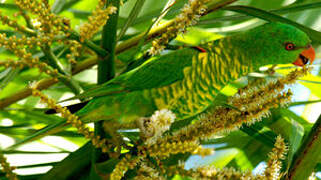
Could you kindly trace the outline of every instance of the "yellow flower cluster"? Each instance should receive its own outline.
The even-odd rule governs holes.
[[[10,60],[6,61],[2,61],[0,62],[0,66],[10,67],[15,68],[22,68],[24,67],[37,68],[42,72],[44,72],[49,75],[53,77],[58,77],[58,71],[55,69],[53,69],[45,63],[40,61],[38,57],[33,58],[31,53],[27,53],[26,49],[23,47],[27,45],[27,46],[31,47],[35,44],[42,43],[48,43],[50,39],[38,37],[31,37],[31,38],[23,36],[22,38],[18,38],[14,36],[7,38],[5,34],[0,34],[0,47],[4,47],[12,51],[17,56],[21,58],[21,60],[17,61]]]
[[[168,157],[172,154],[185,153],[197,154],[203,156],[211,155],[213,153],[212,149],[204,148],[200,146],[198,142],[193,142],[187,141],[183,142],[178,142],[160,144],[156,144],[149,146],[137,146],[138,151],[138,155],[136,157],[132,157],[130,154],[126,154],[126,155],[116,166],[111,175],[111,179],[121,179],[125,173],[128,169],[132,169],[140,163],[145,160],[147,160],[147,156],[156,158],[159,165],[161,166],[159,160]],[[149,179],[156,178],[154,177],[160,178],[159,173],[146,165],[142,164],[141,169],[141,173],[139,173],[139,177]]]
[[[6,159],[0,151],[0,164],[2,168],[2,170],[6,175],[6,177],[10,180],[18,180],[17,175],[12,171],[16,168],[10,166],[10,165],[7,161]]]
[[[200,146],[200,144],[196,141],[179,141],[177,142],[165,142],[161,144],[156,144],[149,146],[139,146],[138,149],[141,155],[142,156],[146,156],[148,155],[152,157],[157,157],[164,158],[168,157],[173,154],[184,153],[188,153],[197,154],[203,156],[209,155],[213,153],[212,149],[206,149]]]
[[[47,34],[58,34],[60,30],[61,31],[65,31],[69,30],[69,26],[65,25],[63,19],[56,15],[51,12],[50,8],[48,3],[40,2],[37,0],[15,0],[15,3],[20,9],[27,10],[34,14],[38,16],[38,19],[37,19],[40,23],[39,29]]]
[[[28,48],[32,48],[36,46],[40,46],[45,45],[43,44],[51,45],[53,37],[37,35],[38,36],[33,36],[29,37],[23,36],[19,38],[18,38],[15,36],[6,37],[6,34],[0,34],[0,45],[2,45],[6,48],[10,50],[14,50],[18,48],[23,48],[27,46]]]
[[[149,54],[153,55],[157,54],[162,50],[166,47],[165,46],[171,39],[176,37],[178,33],[187,31],[186,30],[186,28],[194,24],[199,20],[200,16],[201,15],[206,11],[206,7],[205,4],[210,1],[208,0],[189,0],[187,4],[182,8],[181,13],[177,16],[176,16],[174,20],[174,24],[166,29],[166,32],[161,35],[161,37],[152,41],[152,46],[149,50]]]
[[[205,166],[194,169],[187,170],[184,168],[184,164],[174,165],[176,166],[171,166],[166,169],[162,169],[163,173],[172,176],[176,174],[186,177],[190,177],[194,179],[224,179],[228,180],[232,179],[245,180],[272,180],[280,178],[280,174],[281,160],[284,159],[284,156],[287,150],[286,146],[283,139],[279,136],[278,136],[275,143],[275,146],[269,156],[269,160],[266,168],[263,175],[254,175],[249,172],[243,172],[236,170],[233,168],[228,168],[218,169],[212,166]],[[160,167],[163,168],[165,167]]]
[[[78,133],[83,134],[85,138],[89,139],[91,140],[93,145],[97,148],[101,148],[103,152],[108,152],[110,148],[109,144],[107,144],[107,139],[103,139],[99,136],[95,136],[94,132],[91,132],[79,118],[75,115],[70,112],[66,107],[62,107],[61,105],[56,104],[55,100],[51,99],[44,94],[39,91],[36,86],[30,88],[32,88],[32,95],[36,97],[40,97],[41,101],[47,104],[50,108],[54,109],[57,113],[61,113],[61,116],[67,119],[67,123],[69,123],[78,130]]]
[[[170,176],[174,176],[172,175],[178,174],[184,177],[190,177],[194,179],[208,179],[229,180],[254,180],[257,178],[249,172],[242,172],[238,171],[233,168],[228,168],[218,169],[212,166],[207,166],[199,167],[195,169],[192,169],[188,170],[184,169],[184,164],[182,164],[177,166],[173,166],[169,167],[165,172]]]
[[[5,34],[0,34],[0,47],[2,47],[2,46],[11,51],[18,57],[27,61],[32,61],[32,54],[27,52],[25,48],[25,44],[24,43],[32,44],[36,42],[37,42],[36,44],[43,42],[43,41],[36,40],[35,38],[28,38],[22,39],[24,38],[19,39],[14,36],[7,38]]]
[[[102,1],[100,1],[96,8],[92,13],[92,15],[88,18],[88,22],[82,25],[79,30],[80,30],[80,39],[82,43],[84,40],[92,38],[92,36],[98,32],[100,27],[104,26],[109,18],[109,14],[110,15],[116,12],[117,8],[113,6],[109,6],[105,8],[104,9],[104,4],[106,4]]]
[[[272,150],[273,151],[269,154],[269,158],[266,169],[265,168],[264,174],[266,178],[266,179],[271,180],[277,179],[280,175],[279,172],[281,168],[282,163],[281,160],[283,160],[287,151],[288,150],[283,138],[280,136],[279,135],[276,139],[275,146]]]
[[[11,51],[17,56],[21,58],[25,58],[26,59],[31,57],[31,55],[29,52],[28,54],[25,48],[24,48],[22,44],[18,42],[17,38],[13,37],[7,38],[5,34],[0,34],[0,47],[2,47],[2,46]]]
[[[39,62],[39,58],[32,58],[32,60],[28,61],[24,59],[19,61],[10,60],[6,61],[0,61],[0,66],[9,67],[14,68],[12,69],[18,68],[22,69],[24,67],[34,68],[38,68],[40,72],[43,72],[51,76],[56,78],[55,81],[57,81],[59,80],[55,77],[58,77],[58,73],[57,69],[53,69],[45,63],[43,62]]]
[[[132,157],[131,155],[127,154],[126,155],[123,159],[120,160],[120,161],[116,166],[110,176],[110,180],[120,180],[124,175],[128,169],[132,169],[142,160],[138,157]]]
[[[0,22],[1,20],[2,24],[7,25],[13,28],[18,31],[22,32],[26,32],[27,30],[26,31],[26,27],[23,26],[18,24],[16,20],[11,20],[8,16],[2,15],[1,10],[0,13]]]
[[[259,180],[268,180],[277,179],[280,175],[281,160],[284,159],[287,148],[282,138],[278,136],[275,143],[275,146],[270,154],[267,167],[262,175],[254,175],[249,172],[241,172],[231,168],[218,169],[214,167],[210,166],[201,167],[194,169],[187,170],[184,168],[184,164],[180,163],[174,166],[163,166],[160,160],[168,157],[172,154],[183,153],[191,153],[205,156],[213,153],[212,149],[205,149],[200,146],[198,142],[194,141],[182,141],[169,143],[167,138],[164,144],[156,144],[149,146],[137,146],[138,156],[132,157],[129,153],[117,164],[110,177],[113,180],[117,180],[122,178],[128,169],[132,169],[140,164],[140,169],[137,171],[138,173],[135,179],[163,179],[163,175],[170,176],[177,174],[195,179],[236,179]],[[154,157],[158,166],[157,172],[153,166],[147,166],[148,158],[146,157]]]
[[[235,130],[241,126],[244,123],[250,124],[255,122],[261,120],[262,117],[266,117],[269,113],[269,109],[279,105],[279,104],[283,104],[288,102],[292,94],[290,91],[285,93],[281,94],[275,98],[269,100],[257,107],[252,106],[253,109],[248,109],[245,111],[240,111],[235,109],[223,108],[219,108],[212,112],[208,112],[207,114],[202,115],[198,121],[174,133],[173,132],[173,136],[167,138],[167,140],[189,140],[206,139],[213,136],[213,135],[221,132]]]
[[[68,60],[71,64],[75,64],[77,63],[75,59],[75,58],[80,56],[80,53],[79,53],[82,47],[82,45],[76,41],[72,40],[73,41],[67,41],[68,44],[70,44],[70,51],[71,53],[66,55],[66,56]]]
[[[215,134],[223,131],[236,129],[244,123],[250,124],[259,120],[269,114],[269,109],[275,107],[288,103],[292,94],[290,90],[286,92],[282,92],[284,88],[285,84],[291,84],[298,78],[308,73],[309,68],[302,69],[293,71],[286,76],[275,81],[267,83],[258,88],[255,88],[256,84],[251,87],[246,87],[238,93],[229,99],[229,102],[238,109],[233,109],[222,107],[213,109],[209,112],[202,115],[199,120],[188,126],[169,135],[163,136],[164,131],[159,135],[163,138],[158,138],[154,141],[150,143],[146,143],[137,147],[138,153],[137,157],[141,157],[140,161],[148,161],[147,157],[151,157],[155,158],[160,170],[158,176],[165,174],[170,175],[178,174],[196,179],[259,179],[263,180],[270,179],[274,179],[280,176],[281,158],[282,160],[287,149],[282,138],[278,137],[276,140],[275,146],[269,156],[268,166],[263,175],[253,175],[249,172],[241,172],[232,168],[218,169],[211,167],[201,167],[196,169],[186,170],[182,165],[170,167],[161,166],[161,160],[168,157],[173,154],[186,153],[197,154],[203,156],[209,155],[213,153],[212,149],[203,148],[198,141],[201,138],[208,138]],[[146,129],[150,127],[156,128],[151,124],[155,123],[161,126],[164,125],[169,126],[175,118],[169,110],[162,110],[154,113],[151,118],[144,118],[143,125]],[[128,169],[131,163],[130,169],[137,165],[138,161],[134,161],[129,158],[124,158],[117,166],[117,171],[113,174],[118,174],[117,178],[120,179]],[[142,172],[139,177],[143,179],[150,179],[150,177]]]
[[[294,83],[298,78],[303,76],[307,74],[311,69],[305,67],[301,70],[297,69],[289,73],[286,77],[282,78],[279,78],[276,82],[272,82],[264,85],[251,87],[252,88],[245,88],[248,89],[244,91],[244,90],[235,95],[233,98],[230,98],[229,103],[230,104],[241,109],[249,103],[251,102],[255,102],[259,105],[261,101],[265,101],[265,99],[269,99],[276,95],[281,91],[284,89],[285,85],[289,85]]]
[[[248,90],[242,92],[244,93],[234,95],[229,101],[236,109],[221,107],[211,110],[201,115],[198,121],[176,132],[171,136],[160,140],[156,143],[164,143],[164,141],[190,141],[200,139],[198,138],[204,139],[208,138],[220,132],[234,130],[240,127],[244,123],[250,124],[260,120],[270,114],[269,109],[272,108],[285,105],[290,101],[292,94],[290,90],[282,93],[285,84],[289,84],[294,83],[296,79],[308,73],[309,69],[307,68],[293,71],[286,76],[277,80],[276,82],[271,82],[259,88],[255,89],[247,88]]]
[[[155,167],[151,167],[146,164],[148,163],[143,163],[145,162],[141,163],[139,168],[137,172],[137,176],[134,177],[134,180],[156,180],[154,179],[160,180],[164,180],[167,178],[162,177],[156,169]]]

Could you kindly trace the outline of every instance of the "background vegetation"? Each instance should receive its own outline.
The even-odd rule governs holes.
[[[86,139],[73,127],[54,134],[50,131],[51,127],[65,121],[62,117],[54,115],[45,115],[41,109],[47,106],[39,102],[39,98],[33,97],[29,85],[38,81],[38,89],[50,97],[58,101],[72,96],[106,81],[119,74],[138,65],[149,57],[147,51],[151,45],[150,41],[163,34],[166,27],[188,1],[183,0],[169,1],[141,0],[107,1],[117,7],[119,3],[119,14],[115,13],[110,16],[107,24],[90,39],[84,41],[82,32],[91,33],[95,28],[88,32],[80,30],[98,5],[98,1],[62,0],[38,1],[51,7],[49,12],[65,19],[59,19],[68,29],[58,29],[54,21],[52,26],[65,33],[54,33],[50,43],[42,36],[36,36],[38,23],[47,16],[40,16],[26,6],[22,9],[14,3],[19,1],[7,0],[0,3],[0,19],[3,23],[0,27],[1,38],[0,61],[5,62],[9,59],[15,62],[26,57],[19,57],[15,51],[5,46],[4,33],[8,39],[14,36],[21,39],[34,36],[40,44],[22,40],[26,49],[36,59],[49,65],[48,69],[41,69],[41,66],[32,65],[21,68],[12,68],[19,65],[6,65],[2,63],[0,69],[0,153],[6,157],[9,163],[17,168],[14,172],[18,174],[19,179],[95,179],[99,177],[96,170],[89,165],[96,159],[99,163],[100,156]],[[203,147],[214,148],[216,153],[204,157],[183,153],[169,157],[166,166],[177,164],[178,160],[185,161],[185,169],[194,168],[206,165],[214,166],[218,168],[231,167],[241,171],[250,171],[255,174],[262,172],[267,163],[267,156],[274,146],[276,137],[280,134],[288,145],[288,153],[280,172],[289,172],[293,174],[293,179],[307,179],[313,172],[321,180],[321,156],[319,155],[321,146],[321,130],[320,105],[321,91],[320,54],[318,48],[321,42],[321,0],[271,0],[267,1],[249,0],[211,0],[208,14],[201,17],[198,23],[188,28],[186,34],[179,34],[162,53],[181,45],[195,45],[239,32],[270,21],[279,21],[292,24],[307,32],[313,41],[313,45],[316,49],[317,57],[311,74],[300,79],[296,84],[289,86],[294,94],[293,101],[288,107],[273,108],[270,116],[250,126],[244,125],[237,131],[221,134],[201,142]],[[276,67],[276,74],[256,73],[231,84],[223,90],[225,95],[231,95],[250,81],[257,79],[272,79],[289,73],[295,67],[289,66]],[[95,167],[105,174],[111,174],[119,160],[110,159],[101,162]],[[137,131],[125,131],[121,133],[133,142],[139,135]],[[139,171],[134,168],[126,173],[124,177],[134,177]],[[22,29],[7,21],[6,16],[27,28]],[[181,175],[168,173],[167,178],[182,179]],[[101,124],[96,124],[95,129],[90,126],[97,133],[101,132]],[[97,59],[106,57],[104,63],[97,65]],[[6,179],[5,174],[0,167],[0,179]],[[157,18],[161,24],[152,28]],[[293,166],[298,161],[303,162],[293,170]],[[33,1],[23,1],[27,4]],[[58,84],[54,78],[58,78]],[[50,33],[46,32],[49,38]]]

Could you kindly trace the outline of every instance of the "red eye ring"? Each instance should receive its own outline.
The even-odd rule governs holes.
[[[285,45],[285,49],[288,50],[294,50],[295,49],[295,45],[292,43],[286,43]]]

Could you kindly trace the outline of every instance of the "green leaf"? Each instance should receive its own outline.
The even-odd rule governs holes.
[[[141,11],[145,2],[145,0],[137,0],[136,3],[128,17],[124,25],[123,26],[123,27],[118,35],[117,39],[121,39],[124,34],[125,34],[127,30],[131,25],[137,17]]]
[[[86,167],[90,165],[91,159],[92,144],[90,143],[86,143],[85,145],[80,148],[76,151],[72,153],[63,160],[55,165],[54,167],[40,178],[38,179],[43,180],[54,179],[65,180],[79,176],[80,177],[84,175],[86,173],[82,172],[84,171]]]
[[[279,9],[273,10],[268,11],[268,12],[278,14],[285,14],[298,12],[308,10],[319,8],[321,8],[321,2],[314,2],[312,3],[303,4],[291,5],[287,6]],[[212,19],[202,20],[198,23],[200,24],[211,24],[219,22],[233,21],[248,20],[253,18],[253,17],[246,15],[229,15],[231,16],[227,16],[217,17]]]
[[[308,136],[305,138],[303,143],[296,155],[293,162],[292,161],[291,167],[289,172],[289,176],[291,176],[291,179],[295,180],[299,180],[306,179],[311,175],[315,168],[317,164],[321,162],[320,150],[321,148],[321,136],[320,132],[321,126],[321,117],[320,115],[317,121],[314,125]]]
[[[321,98],[320,100],[316,100],[304,101],[294,102],[289,104],[289,107],[301,105],[306,105],[310,104],[317,103],[321,102]]]
[[[56,123],[48,126],[44,128],[43,128],[30,136],[29,136],[22,140],[7,148],[5,149],[9,150],[13,149],[17,147],[27,143],[33,141],[37,140],[49,134],[51,134],[55,132],[56,130],[61,128],[65,126],[66,122],[65,121],[61,121],[61,122]]]
[[[2,3],[1,1],[0,6],[0,8],[4,8],[9,9],[18,10],[18,8],[15,4],[7,3]]]
[[[51,11],[56,14],[58,14],[63,11],[70,8],[71,7],[77,3],[81,1],[79,0],[55,0],[54,4],[52,6]]]
[[[9,68],[4,71],[0,73],[0,91],[9,83],[14,79],[19,72],[19,69],[13,69]]]
[[[218,168],[222,168],[224,167],[238,155],[239,151],[237,149],[233,148],[224,150],[218,151],[217,150],[211,159],[212,160],[207,160],[204,158],[205,162],[206,161],[210,161],[210,164],[213,165]],[[204,163],[207,164],[206,162]]]
[[[298,122],[291,119],[292,129],[289,141],[290,141],[291,144],[289,148],[288,156],[287,161],[287,166],[288,164],[287,171],[290,167],[291,163],[293,159],[294,154],[296,153],[301,144],[301,142],[303,138],[304,134],[304,130],[303,126],[298,123]]]

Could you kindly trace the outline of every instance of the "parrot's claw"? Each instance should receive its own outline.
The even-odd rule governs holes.
[[[128,146],[121,135],[116,131],[118,130],[113,124],[115,123],[111,122],[104,122],[104,129],[106,133],[110,136],[109,142],[114,145],[115,148],[115,152],[111,154],[116,157],[113,158],[115,158],[119,157],[121,153],[122,148],[130,149],[131,147]]]

